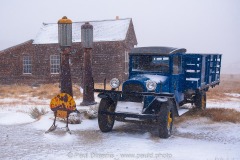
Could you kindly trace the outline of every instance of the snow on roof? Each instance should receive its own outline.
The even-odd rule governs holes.
[[[125,19],[111,20],[93,21],[89,21],[89,23],[93,25],[93,29],[94,40],[95,42],[104,41],[118,41],[125,40],[129,26],[131,20],[132,19],[129,18]],[[58,43],[58,24],[56,23],[44,23],[40,31],[34,40],[33,44],[41,44]],[[81,42],[81,26],[86,22],[73,22],[72,25],[72,36],[73,42]]]

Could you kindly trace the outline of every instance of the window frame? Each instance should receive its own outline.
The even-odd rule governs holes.
[[[60,74],[60,64],[61,59],[60,55],[53,54],[55,55],[50,55],[50,74],[54,74],[52,75],[56,74]],[[59,63],[57,63],[58,61]]]
[[[132,62],[132,68],[131,72],[139,72],[154,73],[165,74],[169,74],[170,72],[170,57],[165,55],[133,55],[131,60]],[[144,67],[148,67],[147,66],[151,67],[148,69],[144,69]],[[144,56],[144,60],[143,58]],[[140,68],[142,69],[139,69]]]
[[[32,57],[29,55],[24,55],[22,60],[23,66],[23,74],[26,75],[31,75],[32,73]]]

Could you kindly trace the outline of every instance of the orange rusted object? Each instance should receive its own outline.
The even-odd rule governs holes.
[[[68,111],[67,113],[67,111],[57,110],[56,113],[57,111],[56,116],[56,117],[63,118],[63,119],[67,118]]]
[[[61,116],[59,115],[64,115],[63,112],[59,112],[61,111],[65,111],[67,116],[67,112],[71,112],[76,111],[76,104],[73,98],[73,97],[66,93],[60,93],[51,100],[50,105],[51,110],[55,112],[55,111],[59,111],[57,112],[57,116],[58,114],[60,118]]]
[[[54,113],[54,121],[52,125],[49,129],[49,130],[44,133],[48,133],[56,129],[57,127],[55,123],[56,123],[56,117],[65,118],[67,119],[66,130],[68,132],[71,134],[71,133],[68,127],[68,120],[69,114],[73,112],[77,112],[79,113],[76,108],[76,104],[73,98],[73,97],[66,93],[61,93],[59,94],[53,98],[52,99],[50,103],[50,107],[51,109]]]
[[[61,18],[58,22],[58,24],[72,24],[72,21],[65,16],[63,16],[62,19]]]

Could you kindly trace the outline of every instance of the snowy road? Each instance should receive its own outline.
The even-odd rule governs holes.
[[[180,123],[175,126],[173,136],[168,139],[159,139],[157,136],[157,131],[153,128],[145,126],[141,126],[134,124],[116,122],[113,132],[107,133],[102,133],[98,127],[97,120],[85,120],[80,124],[70,125],[72,136],[65,132],[63,128],[65,124],[58,122],[59,128],[52,133],[47,134],[43,133],[52,125],[52,113],[50,112],[42,117],[39,121],[30,120],[27,113],[21,112],[19,114],[19,109],[14,113],[11,109],[1,108],[0,113],[0,159],[87,159],[98,159],[121,160],[129,160],[133,159],[148,160],[166,159],[173,160],[184,160],[188,159],[195,160],[240,160],[240,124],[228,123],[217,123],[205,118],[194,119],[189,121]],[[3,120],[7,117],[14,119],[11,115],[20,114],[27,116],[21,121],[11,121],[7,123]]]

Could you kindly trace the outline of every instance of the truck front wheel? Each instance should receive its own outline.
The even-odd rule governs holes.
[[[205,110],[206,108],[206,92],[202,91],[201,92],[197,92],[195,98],[194,102],[195,100],[195,106],[199,109]]]
[[[108,132],[112,130],[114,124],[115,118],[113,115],[109,115],[103,112],[108,112],[113,113],[115,111],[116,105],[110,98],[104,98],[102,99],[101,100],[99,105],[98,116],[98,123],[99,127],[102,132]]]
[[[159,137],[162,138],[166,138],[170,137],[172,133],[173,123],[174,119],[173,110],[168,108],[169,107],[165,104],[163,104],[160,109],[160,110],[158,114],[158,129]]]

